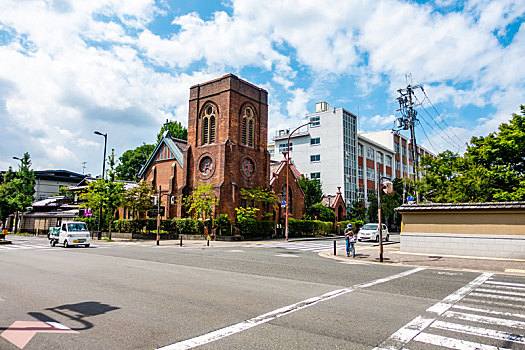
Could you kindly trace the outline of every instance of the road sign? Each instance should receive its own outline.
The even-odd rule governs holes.
[[[148,216],[151,217],[156,217],[158,215],[158,211],[157,208],[148,211]],[[163,207],[160,207],[160,214],[162,217],[165,213],[165,207],[161,206]]]
[[[284,199],[281,203],[281,206],[284,207],[286,206],[286,202]]]

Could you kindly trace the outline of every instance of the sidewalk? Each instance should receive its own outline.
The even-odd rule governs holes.
[[[337,255],[333,256],[333,250],[319,253],[320,256],[350,263],[373,263],[389,265],[402,265],[424,267],[439,269],[446,269],[481,272],[490,272],[510,274],[525,276],[525,260],[517,259],[506,259],[452,256],[444,255],[432,255],[400,252],[400,248],[399,244],[383,245],[383,262],[379,262],[379,246],[356,247],[356,258],[346,257],[345,247],[338,244]]]

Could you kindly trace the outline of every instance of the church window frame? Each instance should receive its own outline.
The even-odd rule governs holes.
[[[255,131],[256,127],[255,118],[255,114],[253,108],[248,106],[244,108],[243,107],[243,111],[241,119],[241,144],[245,146],[251,147],[255,147]]]
[[[215,106],[211,104],[207,104],[203,109],[202,118],[202,134],[201,145],[212,144],[216,142],[216,130],[217,110]]]

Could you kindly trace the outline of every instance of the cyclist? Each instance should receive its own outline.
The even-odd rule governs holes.
[[[352,252],[352,256],[354,259],[355,255],[355,249],[354,244],[356,241],[356,236],[353,230],[352,224],[350,223],[349,223],[346,228],[344,232],[345,233],[346,249],[347,256],[348,258],[350,256],[350,252]]]

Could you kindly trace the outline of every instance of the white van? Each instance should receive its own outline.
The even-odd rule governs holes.
[[[58,243],[65,247],[83,245],[86,247],[90,247],[90,233],[87,226],[84,222],[64,222],[60,227],[58,234],[59,235],[51,233],[49,237],[51,246],[53,246]]]

